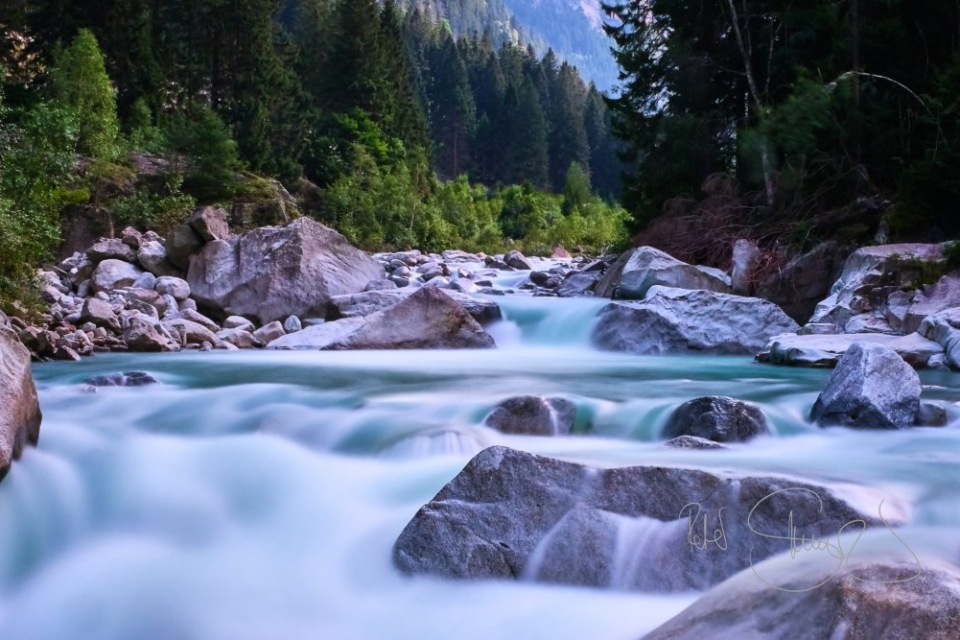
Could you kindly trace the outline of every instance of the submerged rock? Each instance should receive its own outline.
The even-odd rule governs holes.
[[[187,279],[195,299],[221,316],[239,315],[257,319],[260,325],[292,315],[303,317],[323,317],[328,300],[333,296],[361,291],[369,281],[383,277],[383,268],[378,262],[350,244],[341,234],[308,218],[300,218],[284,227],[263,227],[241,235],[207,243],[191,261]]]
[[[28,351],[21,343],[15,331],[3,323],[0,327],[0,480],[7,474],[13,461],[20,458],[26,446],[35,446],[38,442],[42,416],[31,370],[31,359]]]
[[[126,387],[131,387],[142,386],[160,383],[157,379],[148,373],[141,371],[129,371],[129,372],[109,374],[89,378],[84,381],[85,384],[95,387],[109,387],[113,386]]]
[[[736,638],[740,640],[847,640],[873,639],[904,640],[952,640],[957,638],[957,622],[960,618],[960,568],[942,563],[882,560],[837,568],[836,561],[829,565],[793,562],[787,557],[774,559],[740,574],[707,593],[678,615],[645,636],[643,640],[702,640],[708,638]]]
[[[738,354],[755,354],[774,336],[797,331],[799,327],[775,305],[763,300],[712,292],[652,287],[643,302],[613,302],[601,311],[593,331],[592,341],[601,349],[641,354],[689,353]]]
[[[881,524],[877,516],[861,511],[830,488],[781,477],[726,474],[656,466],[597,469],[501,447],[491,447],[481,452],[416,515],[401,533],[393,549],[394,562],[403,572],[453,578],[515,578],[575,585],[649,591],[674,591],[705,589],[770,556],[788,550],[790,539],[770,532],[783,532],[792,517],[798,536],[822,538],[836,533],[849,522],[862,520],[867,527]],[[859,489],[856,504],[874,510],[882,498]],[[883,512],[889,524],[901,523],[903,516],[888,499]]]
[[[757,407],[729,397],[700,397],[682,404],[671,415],[664,429],[663,436],[670,439],[685,436],[694,436],[718,443],[733,442],[744,442],[757,436],[770,434],[770,430],[762,411]]]
[[[705,450],[728,449],[725,445],[697,436],[684,435],[672,439],[665,442],[664,445],[671,448]]]
[[[920,405],[921,385],[918,375],[902,358],[889,348],[877,344],[854,343],[846,352],[827,382],[823,391],[817,399],[811,411],[811,419],[824,426],[835,425],[866,428],[902,428],[912,426],[917,422]]]
[[[548,398],[537,396],[521,396],[508,399],[500,403],[485,419],[485,425],[507,434],[544,435],[568,435],[572,430],[576,416],[576,405],[568,400],[561,398]]]

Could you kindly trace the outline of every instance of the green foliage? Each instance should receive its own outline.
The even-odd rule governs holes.
[[[131,226],[143,230],[153,230],[161,234],[165,234],[181,223],[196,206],[194,198],[181,192],[182,177],[176,174],[168,175],[161,189],[154,191],[139,189],[130,195],[116,197],[109,205],[109,210],[118,227]]]
[[[579,163],[574,162],[570,165],[565,177],[565,185],[563,191],[563,200],[562,211],[565,216],[567,216],[574,212],[580,211],[587,203],[591,195],[591,190],[590,177]]]
[[[184,176],[183,189],[201,202],[211,202],[230,198],[236,189],[235,171],[240,165],[237,147],[223,121],[207,105],[195,104],[188,109],[173,114],[164,125],[164,135],[172,152],[181,155],[182,172]]]
[[[0,298],[9,299],[22,296],[31,282],[33,269],[38,262],[50,256],[59,242],[59,217],[61,207],[88,194],[67,187],[67,177],[73,162],[73,149],[76,143],[79,129],[73,111],[51,103],[41,103],[29,111],[16,114],[16,124],[1,121],[4,115],[0,109],[0,247]]]
[[[149,106],[145,100],[140,98],[131,106],[131,113],[128,123],[129,130],[128,145],[132,151],[159,154],[167,151],[168,143],[166,138],[160,127],[156,126]]]
[[[105,62],[96,39],[88,29],[82,29],[68,48],[59,55],[51,72],[51,81],[54,96],[59,103],[73,110],[78,121],[77,152],[91,157],[109,159],[118,155],[117,138],[119,130],[115,94],[106,71]]]

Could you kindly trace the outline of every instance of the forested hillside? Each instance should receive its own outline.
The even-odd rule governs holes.
[[[960,233],[960,220],[954,212],[960,193],[956,168],[960,159],[960,18],[956,2],[876,2],[812,0],[785,4],[765,0],[696,2],[657,0],[607,5],[623,23],[607,29],[616,40],[618,62],[627,77],[624,94],[614,103],[616,129],[629,146],[636,168],[626,187],[626,203],[642,223],[666,213],[674,222],[661,228],[658,238],[672,237],[678,244],[689,242],[682,255],[690,259],[706,259],[697,252],[711,243],[729,245],[731,236],[752,235],[800,243],[826,237],[864,242],[875,237],[949,239]]]
[[[391,0],[252,0],[226,5],[218,0],[55,0],[40,2],[5,3],[0,19],[5,74],[0,199],[4,246],[19,247],[0,270],[7,279],[22,280],[32,264],[56,245],[57,226],[73,207],[82,207],[119,224],[167,224],[195,203],[224,202],[269,191],[259,176],[276,177],[299,197],[301,212],[331,225],[365,248],[402,247],[495,249],[508,243],[543,249],[559,243],[594,250],[623,241],[625,212],[607,202],[619,193],[619,170],[608,109],[600,93],[554,55],[481,36],[456,38],[448,23],[430,10],[408,9]],[[131,153],[155,155],[166,174],[149,192],[130,191]]]

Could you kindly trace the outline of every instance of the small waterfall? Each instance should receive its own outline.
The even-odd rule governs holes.
[[[489,328],[501,347],[512,344],[584,347],[591,345],[591,336],[599,311],[610,302],[606,299],[505,296],[496,298],[505,319]]]
[[[680,521],[663,522],[652,518],[642,517],[633,518],[622,516],[618,518],[618,527],[610,587],[619,590],[631,590],[658,591],[672,583],[668,576],[668,569],[673,565],[678,548],[677,541],[682,541],[686,532],[685,524]]]

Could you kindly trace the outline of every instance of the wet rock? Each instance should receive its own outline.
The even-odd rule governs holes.
[[[511,250],[504,255],[503,262],[514,269],[521,270],[532,270],[533,268],[523,254],[517,250]]]
[[[96,263],[109,259],[113,259],[131,263],[135,261],[137,256],[136,252],[121,239],[102,239],[86,250],[87,258]]]
[[[188,277],[194,299],[204,307],[220,316],[239,315],[255,318],[260,324],[294,315],[305,317],[323,316],[328,299],[332,296],[359,292],[369,281],[383,277],[383,267],[363,252],[351,246],[342,235],[308,218],[300,218],[284,227],[265,227],[237,236],[208,243],[192,262]]]
[[[195,310],[191,308],[187,308],[179,311],[179,316],[182,318],[198,324],[202,326],[211,332],[215,333],[222,329],[214,321]]]
[[[296,316],[289,316],[283,323],[283,328],[286,333],[294,333],[302,330],[302,323],[300,319]]]
[[[514,271],[514,268],[510,266],[502,260],[497,259],[492,256],[487,256],[484,261],[485,266],[500,271]]]
[[[108,374],[89,378],[83,382],[94,387],[110,387],[114,386],[125,387],[132,387],[143,386],[153,384],[159,384],[158,380],[147,372],[139,371],[127,371],[129,372]]]
[[[561,398],[548,398],[536,396],[521,396],[508,399],[500,403],[484,420],[485,425],[506,434],[539,435],[551,436],[558,435],[567,435],[572,431],[576,415],[576,405],[568,400]]]
[[[757,436],[770,434],[770,430],[763,412],[757,407],[729,397],[716,396],[698,398],[682,404],[670,415],[662,435],[666,438],[675,438],[683,436],[696,436],[716,443],[744,442]]]
[[[864,343],[854,343],[847,350],[828,380],[823,391],[817,399],[811,411],[811,419],[823,426],[837,425],[862,428],[887,429],[913,426],[917,421],[920,404],[921,384],[916,372],[894,351],[881,345]]]
[[[142,271],[128,262],[115,259],[105,259],[97,265],[92,275],[92,286],[94,292],[108,292],[120,288],[133,286]]]
[[[539,271],[532,271],[529,277],[531,282],[536,285],[541,287],[552,277],[550,273]]]
[[[836,563],[790,561],[788,556],[774,559],[747,570],[703,596],[675,617],[645,636],[643,640],[696,640],[731,637],[747,640],[846,640],[875,639],[902,640],[921,638],[928,640],[952,640],[957,637],[956,620],[960,619],[960,568],[943,563],[900,561],[885,558],[845,565],[838,571]]]
[[[220,339],[229,344],[241,349],[255,348],[263,346],[263,343],[254,336],[250,331],[239,328],[222,329],[217,334]]]
[[[214,346],[218,345],[222,342],[212,330],[196,322],[180,317],[182,318],[165,319],[161,324],[173,335],[174,333],[179,337],[180,345],[184,347],[191,345],[203,345],[204,341]]]
[[[943,348],[946,362],[952,369],[960,369],[960,306],[936,313],[924,319],[919,329],[920,335],[939,344]]]
[[[948,417],[946,409],[942,406],[938,404],[930,402],[921,402],[917,417],[915,422],[916,426],[939,427],[945,426],[948,422]]]
[[[490,348],[495,346],[494,341],[460,304],[438,288],[424,287],[398,303],[363,318],[350,318],[307,328],[297,333],[286,336],[269,344],[269,348],[294,349],[431,349],[454,348]]]
[[[757,354],[773,336],[795,332],[799,327],[775,305],[763,300],[706,291],[671,289],[657,286],[648,290],[646,299],[641,302],[614,302],[601,310],[592,337],[594,344],[603,350],[645,354],[684,353],[743,354]]]
[[[31,369],[31,357],[27,349],[21,344],[17,334],[10,326],[0,324],[0,480],[7,474],[13,461],[19,459],[27,446],[36,446],[38,441],[42,417]]]
[[[881,525],[874,509],[883,497],[859,488],[856,504],[868,504],[873,514],[861,511],[834,489],[788,478],[720,473],[657,466],[597,469],[500,447],[489,447],[473,458],[464,469],[416,514],[397,539],[393,552],[394,563],[404,572],[451,578],[519,578],[576,585],[647,591],[675,591],[705,589],[770,556],[787,551],[790,541],[786,536],[761,536],[753,532],[782,531],[792,512],[798,536],[826,538],[851,521],[863,520],[866,526]],[[884,517],[892,526],[903,521],[905,509],[888,501],[884,505]]]
[[[364,317],[390,307],[416,293],[414,289],[375,291],[331,297],[327,305],[326,320],[337,320],[343,318]],[[475,298],[454,290],[448,290],[444,292],[459,304],[477,321],[485,325],[501,320],[502,314],[500,307],[493,301],[487,299]]]
[[[396,283],[389,279],[375,279],[377,280],[372,280],[364,287],[364,291],[392,290],[397,288]]]
[[[730,287],[720,279],[693,266],[679,261],[663,251],[650,247],[641,247],[634,250],[623,267],[616,291],[618,299],[644,299],[649,289],[654,286],[668,287],[678,289],[703,290],[721,293],[730,293]]]
[[[684,435],[666,441],[663,445],[672,448],[704,450],[729,449],[729,447],[719,443],[701,437]]]
[[[594,295],[594,291],[601,277],[598,271],[581,271],[574,273],[567,277],[556,287],[558,297],[584,297]]]
[[[914,368],[926,368],[932,359],[942,354],[944,350],[940,344],[916,334],[900,336],[877,334],[842,334],[838,335],[820,334],[797,335],[786,334],[774,337],[757,355],[757,361],[779,365],[828,368],[836,366],[843,354],[855,343],[878,344],[892,349]]]

